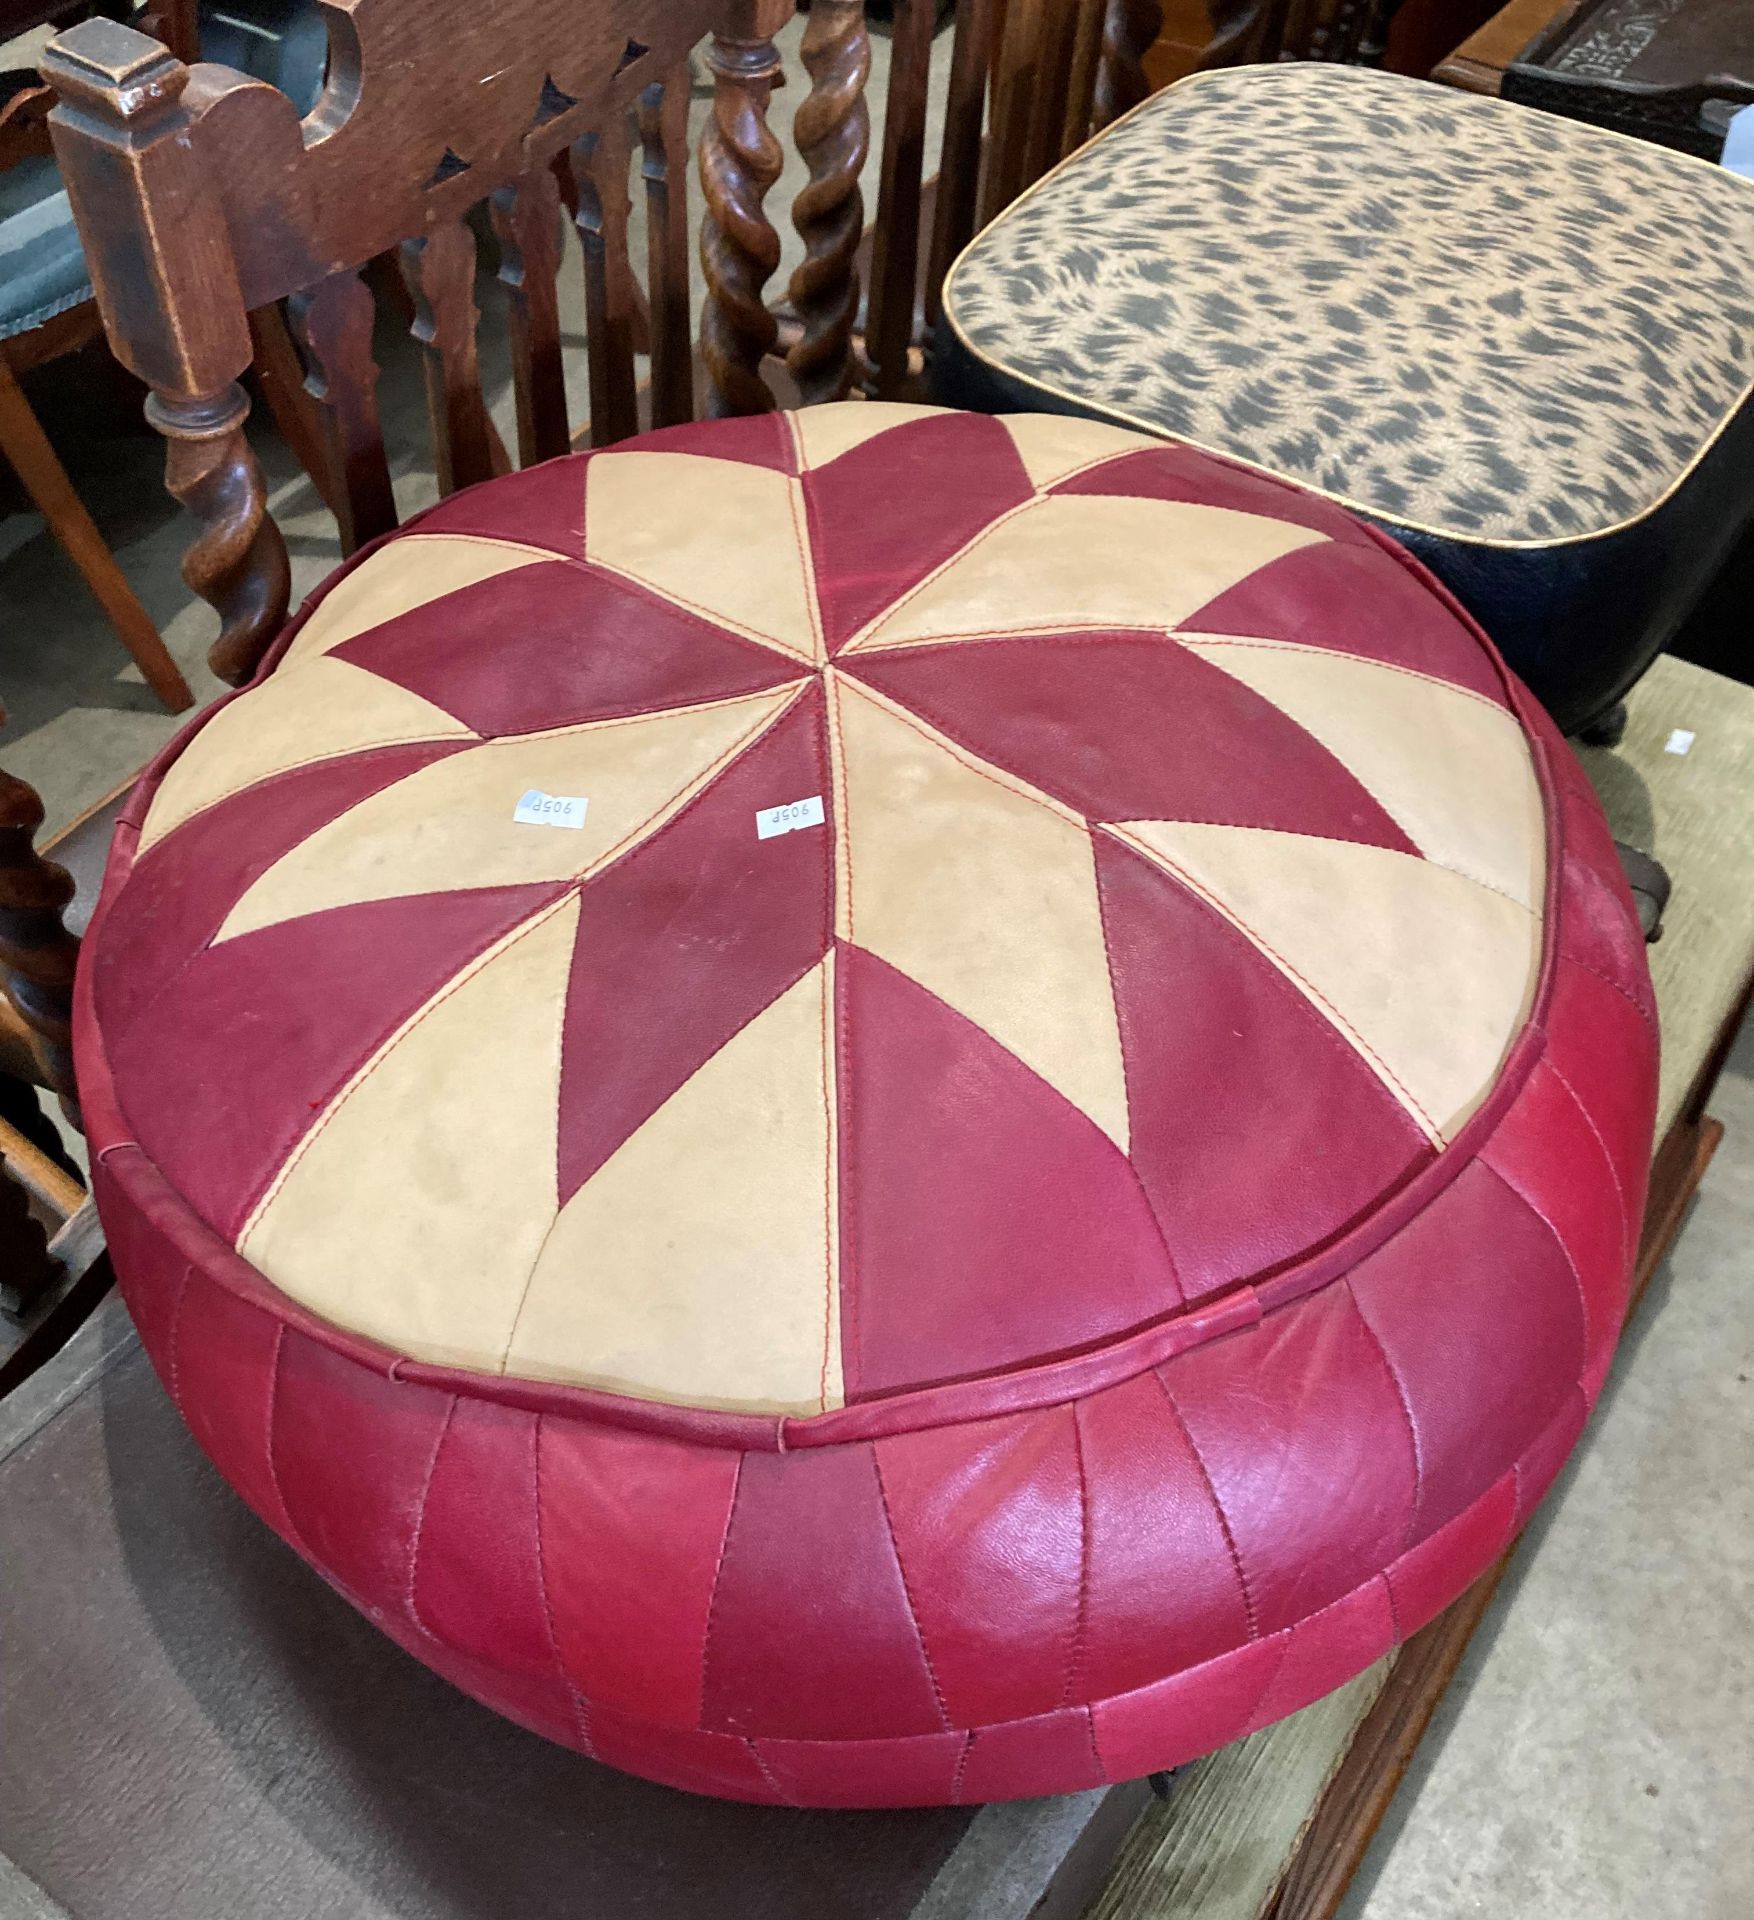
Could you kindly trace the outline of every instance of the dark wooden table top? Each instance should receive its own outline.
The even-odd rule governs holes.
[[[1538,35],[1577,14],[1590,0],[1511,0],[1433,69],[1432,79],[1482,94],[1498,95],[1505,70]]]

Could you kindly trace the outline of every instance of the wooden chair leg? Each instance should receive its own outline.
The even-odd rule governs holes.
[[[43,432],[9,365],[0,355],[0,447],[108,619],[117,636],[140,667],[148,683],[167,710],[178,713],[191,705],[194,696],[156,629],[105,544]]]

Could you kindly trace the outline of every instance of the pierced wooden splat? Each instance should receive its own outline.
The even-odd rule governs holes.
[[[651,423],[654,427],[680,424],[692,419],[694,407],[687,194],[687,132],[690,84],[687,61],[640,93],[638,108],[642,176],[646,195],[648,247],[647,287],[650,313]]]
[[[629,437],[639,430],[634,368],[635,288],[628,252],[631,140],[627,115],[615,114],[602,131],[586,134],[572,149],[571,166],[577,193],[577,224],[583,257],[587,319],[587,345],[592,445],[601,446]]]
[[[571,450],[561,344],[557,282],[560,261],[561,199],[554,172],[548,167],[536,167],[494,192],[490,205],[493,228],[500,247],[498,277],[509,295],[511,352],[517,415],[519,462],[526,465],[558,456]]]
[[[802,44],[802,60],[812,79],[811,92],[794,117],[794,134],[811,176],[794,201],[793,221],[806,246],[806,256],[790,278],[789,299],[802,324],[802,333],[788,351],[788,367],[806,403],[841,399],[853,381],[851,345],[860,292],[855,260],[863,228],[863,201],[858,180],[869,148],[869,115],[864,95],[871,59],[863,0],[814,0]]]
[[[425,183],[429,191],[443,185],[470,171],[471,163],[461,158],[451,148],[447,147],[434,170]]]
[[[473,232],[461,216],[438,222],[427,232],[400,243],[401,271],[416,310],[412,333],[422,347],[428,407],[440,495],[489,478],[494,470],[485,404],[480,385],[477,346],[478,313],[475,295],[476,244]]]
[[[345,265],[359,266],[435,223],[458,215],[532,167],[553,159],[620,109],[631,108],[645,85],[680,66],[727,10],[727,0],[504,0],[439,0],[414,8],[398,0],[350,0],[324,7],[331,40],[328,85],[306,122],[278,88],[219,67],[203,66],[186,98],[201,127],[202,171],[210,177],[239,284],[251,309],[285,297]],[[114,71],[121,46],[146,46],[144,38],[113,22],[92,20],[63,34],[49,58],[52,82],[67,100],[60,69],[83,60]]]
[[[376,307],[370,290],[356,271],[344,270],[287,300],[287,319],[306,366],[304,388],[317,405],[334,492],[331,504],[337,518],[345,554],[396,526],[398,518],[375,397],[379,372],[372,350]]]
[[[535,124],[539,126],[567,112],[578,104],[576,98],[567,94],[557,86],[551,75],[545,74],[535,116]]]
[[[218,66],[189,67],[130,28],[105,18],[81,23],[51,47],[44,64],[60,99],[53,127],[113,346],[154,392],[152,417],[170,443],[166,477],[200,524],[185,574],[221,614],[214,666],[231,681],[253,672],[285,611],[287,566],[247,444],[237,383],[250,364],[251,314],[280,318],[285,391],[299,396],[349,552],[396,522],[377,405],[369,269],[396,261],[421,346],[440,486],[446,493],[506,467],[479,384],[473,214],[492,216],[510,317],[522,460],[550,457],[568,445],[558,304],[555,164],[578,174],[578,225],[585,244],[594,438],[612,441],[638,430],[637,355],[649,349],[652,423],[681,422],[695,412],[686,167],[690,55],[706,42],[715,98],[700,157],[704,199],[700,239],[708,289],[698,354],[714,412],[763,411],[775,402],[763,369],[780,336],[764,295],[781,251],[765,202],[782,160],[766,109],[781,70],[773,36],[793,12],[790,0],[584,0],[514,0],[492,9],[457,0],[412,10],[397,0],[325,0],[329,78],[305,118],[279,89]],[[793,213],[806,243],[786,342],[793,380],[808,400],[839,396],[851,385],[869,46],[858,0],[819,0],[805,36],[811,92],[796,120],[811,179]],[[907,372],[918,302],[918,181],[909,195],[915,234],[892,280],[902,339],[891,362]],[[634,126],[648,214],[647,313],[626,249]],[[923,0],[907,0],[914,74],[923,86],[935,16]],[[996,0],[969,0],[968,12],[992,20]],[[921,121],[924,97],[906,101],[904,124]]]

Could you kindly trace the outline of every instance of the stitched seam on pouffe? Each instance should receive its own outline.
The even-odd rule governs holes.
[[[568,1692],[583,1751],[590,1757],[595,1757],[588,1702],[568,1668],[561,1650],[548,1579],[543,1522],[543,1494],[542,1433],[545,1416],[538,1412],[534,1417],[532,1432],[534,1511],[533,1520],[536,1574],[539,1597],[557,1677]]]
[[[923,1630],[913,1592],[902,1557],[877,1448],[865,1442],[878,1490],[887,1535],[907,1604],[909,1618],[930,1682],[942,1725],[945,1730],[954,1730],[956,1724],[949,1715],[943,1691]]]
[[[1152,1371],[1199,1472],[1217,1518],[1242,1597],[1248,1629],[1248,1642],[1255,1643],[1262,1639],[1255,1600],[1230,1522],[1204,1457],[1182,1413],[1169,1382],[1164,1378],[1159,1368]]]

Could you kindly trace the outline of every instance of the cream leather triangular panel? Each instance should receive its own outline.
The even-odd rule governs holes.
[[[1541,921],[1514,901],[1427,860],[1369,845],[1268,830],[1137,820],[1112,829],[1217,906],[1335,1024],[1430,1136],[1448,1141],[1489,1091],[1530,1006],[1541,957]]]
[[[1232,640],[1177,633],[1176,640],[1267,698],[1336,755],[1427,857],[1538,910],[1544,898],[1544,806],[1521,725],[1514,715],[1471,693],[1416,673],[1341,652],[1274,641]]]
[[[468,1366],[497,1365],[513,1326],[533,1262],[557,1210],[557,1121],[562,1027],[579,907],[574,894],[502,940],[422,1009],[356,1076],[316,1125],[239,1237],[238,1251],[277,1286],[321,1316],[419,1359]]]
[[[1139,433],[1100,422],[1051,413],[1026,413],[1000,416],[1035,489],[1043,492],[1073,475],[1125,454],[1156,444]]]
[[[1011,776],[944,742],[921,723],[842,676],[835,676],[841,749],[845,760],[844,833],[850,899],[843,903],[842,932],[971,1020],[1069,1099],[1124,1149],[1129,1138],[1126,1086],[1098,899],[1093,846],[1083,822]]]
[[[916,420],[943,418],[944,410],[933,406],[874,401],[859,404],[813,405],[790,410],[782,416],[791,428],[804,470],[818,469],[883,433]]]
[[[762,466],[683,453],[634,451],[597,454],[586,471],[586,557],[594,564],[613,571],[690,610],[805,661],[820,661],[823,649],[801,489],[797,478]]]
[[[716,703],[488,741],[435,762],[366,799],[296,846],[245,890],[216,936],[218,942],[295,917],[345,905],[450,890],[556,881],[585,874],[655,830],[736,753],[760,734],[794,697],[796,688],[783,687]],[[512,817],[521,795],[531,788],[588,801],[584,825],[577,829],[524,824]]]
[[[396,744],[477,737],[463,723],[415,693],[348,662],[319,654],[294,670],[285,668],[213,713],[162,780],[140,833],[140,852],[206,808],[273,775],[325,760]]]
[[[522,1377],[567,1379],[645,1398],[748,1411],[811,1413],[842,1404],[832,1084],[833,1028],[830,958],[797,983],[725,1044],[622,1145],[567,1203],[538,1257],[503,1369]]]
[[[363,561],[336,584],[291,644],[280,669],[325,652],[400,615],[476,583],[535,564],[552,563],[560,557],[553,551],[475,536],[412,533],[395,540]]]
[[[1282,554],[1324,541],[1324,535],[1281,521],[1203,504],[1127,497],[1070,495],[1038,498],[993,526],[874,623],[848,650],[908,645],[923,641],[999,637],[1025,633],[1120,629],[1158,631],[1174,625]],[[1110,557],[1093,566],[1092,555]]]

